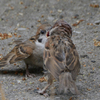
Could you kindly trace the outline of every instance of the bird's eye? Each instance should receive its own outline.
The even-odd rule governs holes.
[[[46,32],[46,30],[41,30],[40,32],[41,34],[45,34]]]

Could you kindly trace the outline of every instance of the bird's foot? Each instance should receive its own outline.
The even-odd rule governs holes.
[[[35,74],[26,73],[26,79],[27,77],[32,78],[36,76]]]
[[[44,96],[47,97],[49,96],[43,88],[42,90],[40,89],[38,90],[34,90],[34,92],[39,93],[39,94]]]

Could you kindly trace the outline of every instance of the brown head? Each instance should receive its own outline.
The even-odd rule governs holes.
[[[29,40],[33,42],[38,41],[40,43],[44,43],[45,42],[47,37],[46,38],[46,33],[49,29],[50,31],[51,25],[47,24],[41,24],[37,29],[36,35],[32,36]]]
[[[71,27],[66,21],[62,20],[59,20],[55,22],[52,28],[49,32],[52,32],[49,34],[48,32],[47,35],[53,35],[58,34],[58,35],[62,33],[66,36],[70,38],[71,38],[72,34],[72,28]]]
[[[36,34],[37,36],[41,34],[46,34],[46,30],[47,32],[51,27],[51,25],[47,24],[41,24],[38,28]]]
[[[46,33],[51,29],[51,25],[49,24],[41,24],[38,28],[35,36],[36,38],[36,42],[37,40],[36,44],[37,42],[40,43],[45,44],[46,40],[47,40]]]

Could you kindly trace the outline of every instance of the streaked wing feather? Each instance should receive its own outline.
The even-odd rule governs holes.
[[[76,78],[78,72],[80,71],[78,70],[80,66],[78,54],[76,50],[75,46],[72,42],[71,40],[70,43],[66,40],[66,41],[61,42],[55,46],[57,47],[55,48],[59,48],[60,49],[55,49],[51,50],[53,49],[49,46],[51,45],[48,43],[46,44],[49,44],[49,45],[46,45],[44,53],[44,60],[45,68],[49,71],[50,71],[53,76],[57,79],[58,79],[61,72],[64,71],[68,71],[72,72],[73,76],[74,74]],[[57,41],[55,42],[56,41],[52,41],[52,42],[54,46],[56,42],[57,43]],[[49,40],[48,42],[50,42]],[[63,47],[64,45],[64,49]],[[54,53],[51,53],[52,52]],[[74,79],[74,76],[73,77]]]
[[[16,40],[12,43],[18,44],[23,43],[24,39],[19,39],[17,40]]]
[[[60,74],[63,70],[64,68],[65,70],[65,53],[64,53],[62,49],[61,51],[62,46],[58,47],[59,48],[57,52],[54,48],[52,51],[50,46],[49,48],[50,45],[49,44],[50,41],[49,40],[46,44],[45,50],[44,53],[44,58],[43,56],[44,60],[45,69],[46,69],[57,79],[58,79]],[[53,44],[55,45],[54,42]],[[52,43],[51,44],[52,46]]]
[[[11,64],[16,62],[19,61],[23,60],[28,57],[33,53],[34,48],[32,47],[36,47],[34,45],[36,44],[31,45],[33,44],[28,44],[24,43],[22,44],[23,43],[17,45],[3,58],[0,62],[0,66],[2,66],[6,65],[10,63]]]
[[[14,54],[12,58],[10,59],[10,63],[11,63],[22,60],[28,57],[32,54],[33,50],[30,46],[26,45],[22,44],[24,45],[20,44],[22,45],[19,45],[13,50]]]
[[[50,71],[53,76],[57,79],[58,79],[59,74],[60,74],[64,67],[64,66],[63,62],[56,61],[58,60],[56,59],[55,59],[51,56],[47,58],[45,58],[45,68],[49,71]],[[48,54],[49,54],[49,53],[48,52]]]

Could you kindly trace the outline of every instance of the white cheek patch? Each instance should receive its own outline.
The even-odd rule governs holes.
[[[38,40],[35,42],[37,47],[41,47],[41,49],[44,48],[45,44],[44,44],[40,42],[38,42]]]
[[[41,36],[37,39],[42,39],[42,41],[40,43],[45,45],[46,41],[47,41],[47,39],[46,35],[39,35]]]
[[[36,41],[35,44],[36,42],[36,47],[39,48],[44,49],[46,41],[47,41],[47,39],[46,35],[40,35],[38,39],[42,39],[42,41],[40,43],[37,39]]]

